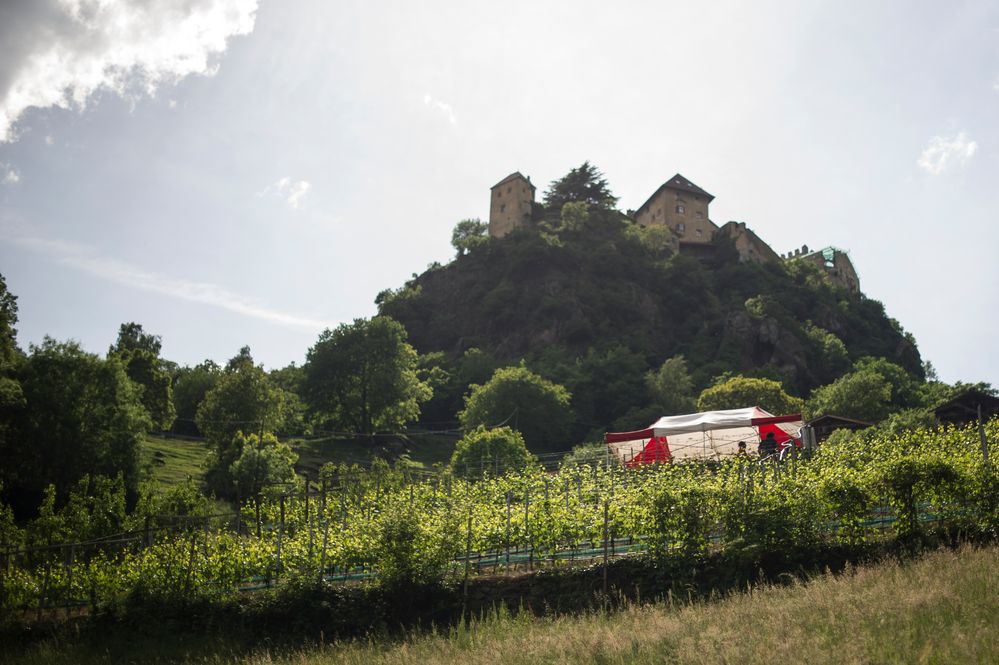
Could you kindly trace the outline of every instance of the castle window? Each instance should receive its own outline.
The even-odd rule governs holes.
[[[701,237],[702,235],[702,231],[701,229],[697,229],[696,232],[697,237]]]
[[[698,219],[703,219],[703,213],[699,211],[695,213]]]
[[[678,223],[676,228],[679,233],[684,233],[685,229],[685,224],[683,223]]]
[[[501,204],[500,209],[500,211],[501,213],[505,211],[505,208],[506,204]]]
[[[512,192],[512,186],[508,186],[508,188],[507,192],[510,193]]]
[[[676,207],[676,212],[679,214],[684,214],[685,212],[685,206],[679,203]]]

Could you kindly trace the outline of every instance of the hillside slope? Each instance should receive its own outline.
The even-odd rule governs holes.
[[[739,263],[734,247],[718,240],[712,258],[697,260],[683,255],[670,257],[644,243],[640,230],[614,211],[593,211],[581,226],[552,233],[538,228],[516,231],[501,239],[491,239],[445,266],[433,266],[395,291],[382,292],[377,301],[381,312],[405,324],[412,344],[422,353],[438,351],[456,363],[469,348],[480,348],[501,364],[523,360],[552,379],[572,384],[574,371],[601,361],[607,380],[619,380],[622,373],[641,375],[674,355],[684,354],[696,386],[701,389],[724,371],[780,378],[790,391],[805,397],[812,388],[828,383],[849,369],[850,362],[864,356],[886,357],[922,379],[922,363],[914,339],[886,314],[882,304],[861,294],[852,294],[828,281],[817,267],[800,262],[777,264]]]

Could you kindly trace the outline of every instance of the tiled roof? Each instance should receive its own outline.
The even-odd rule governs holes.
[[[642,205],[637,211],[640,211],[650,204],[653,199],[664,189],[670,189],[707,197],[708,202],[712,201],[714,197],[710,194],[690,181],[679,173],[672,177],[661,185]]]
[[[517,179],[526,180],[533,190],[537,188],[530,181],[530,179],[522,175],[519,171],[515,171],[509,175],[504,178],[495,185],[489,189],[494,189],[508,182]]]

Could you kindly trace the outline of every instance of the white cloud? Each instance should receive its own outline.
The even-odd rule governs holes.
[[[952,168],[963,166],[977,151],[977,143],[968,139],[964,131],[948,137],[938,136],[931,138],[917,161],[917,165],[932,175],[937,175]]]
[[[0,43],[5,45],[0,67],[0,143],[16,139],[14,125],[27,109],[53,107],[83,109],[91,95],[105,89],[127,97],[153,93],[163,82],[175,82],[191,74],[212,75],[217,69],[216,57],[225,52],[229,38],[253,31],[258,0],[158,0],[154,2],[136,2],[132,0],[6,0],[0,11]]]
[[[12,165],[6,163],[0,162],[0,182],[6,185],[14,185],[20,182],[20,172]]]
[[[993,84],[993,89],[998,92],[999,92],[999,76],[997,76]]]
[[[311,184],[306,180],[294,181],[287,176],[266,187],[257,195],[261,197],[274,197],[283,200],[291,209],[296,210],[300,208],[305,197],[311,189]]]
[[[455,125],[457,121],[453,108],[450,104],[434,98],[431,94],[428,93],[424,95],[423,100],[424,104],[429,107],[434,108],[445,114],[450,124]]]
[[[121,261],[96,255],[91,248],[81,245],[27,235],[11,237],[10,233],[4,233],[15,243],[51,256],[63,264],[93,275],[130,287],[219,308],[286,327],[314,330],[335,327],[337,323],[290,314],[266,306],[214,284],[179,279],[151,272]]]
[[[47,135],[44,137],[44,141],[47,146],[52,146],[54,143],[54,139],[51,135]]]

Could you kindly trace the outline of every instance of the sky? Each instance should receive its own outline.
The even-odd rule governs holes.
[[[488,218],[489,187],[515,170],[530,176],[540,190],[587,159],[604,173],[622,209],[636,208],[676,171],[716,196],[709,211],[714,222],[743,221],[780,253],[806,245],[847,249],[861,277],[861,289],[911,332],[943,381],[999,381],[999,356],[994,341],[999,319],[999,2],[767,2],[425,2],[297,0],[0,0],[0,272],[19,301],[18,343],[25,349],[49,336],[104,354],[125,321],[162,337],[164,357],[183,364],[230,359],[245,344],[268,369],[301,362],[324,328],[374,314],[377,292],[397,287],[432,263],[452,260],[451,229],[461,218]]]

